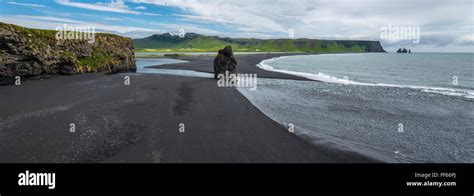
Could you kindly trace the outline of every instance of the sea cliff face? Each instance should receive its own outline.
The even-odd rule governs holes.
[[[13,83],[16,76],[23,78],[35,79],[40,78],[49,77],[53,75],[71,75],[89,72],[102,72],[106,73],[127,72],[135,72],[136,69],[133,44],[132,39],[110,34],[100,33],[96,33],[94,41],[83,39],[57,39],[56,36],[57,31],[32,29],[4,23],[0,23],[0,84],[9,84]]]

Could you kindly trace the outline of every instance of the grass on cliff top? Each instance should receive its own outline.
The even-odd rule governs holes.
[[[53,30],[49,30],[35,29],[23,27],[11,24],[4,23],[0,22],[0,27],[6,28],[10,27],[19,32],[28,36],[28,35],[46,38],[55,39],[55,36],[57,31]]]

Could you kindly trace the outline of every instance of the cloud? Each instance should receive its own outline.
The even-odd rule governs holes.
[[[162,30],[177,31],[179,25],[188,32],[195,31],[203,34],[236,37],[275,38],[288,38],[288,29],[293,29],[296,38],[343,39],[366,40],[380,40],[381,28],[388,25],[401,26],[415,26],[420,27],[421,38],[419,45],[439,47],[449,47],[453,45],[461,47],[473,47],[472,34],[474,27],[473,5],[472,0],[434,0],[426,1],[396,0],[300,0],[296,1],[280,0],[137,0],[114,0],[107,3],[87,3],[82,0],[55,0],[58,4],[86,9],[94,11],[129,14],[130,20],[123,17],[127,24],[144,26],[158,20],[164,20],[175,25],[163,24],[157,25]],[[108,29],[113,29],[130,34],[134,32],[142,36],[153,32],[141,30],[132,30],[109,25]],[[412,44],[411,40],[390,42],[381,40],[384,45],[395,46],[405,44]],[[112,16],[101,16],[104,22],[111,21]],[[2,20],[10,20],[2,15]],[[10,0],[14,4],[24,4],[14,2]],[[163,13],[160,11],[164,6]]]
[[[247,6],[252,4],[252,2],[243,3],[214,0],[201,1],[189,0],[164,0],[160,1],[150,0],[134,0],[135,3],[144,3],[162,6],[171,6],[181,8],[182,10],[190,12],[190,14],[184,14],[180,15],[183,19],[190,20],[196,20],[206,22],[221,23],[225,25],[231,25],[257,32],[287,32],[287,28],[276,22],[272,19],[262,15],[253,7]]]
[[[77,7],[79,8],[92,10],[108,12],[124,13],[129,14],[140,14],[140,12],[135,11],[128,9],[128,8],[123,1],[124,0],[112,0],[111,3],[98,3],[94,4],[88,3],[75,2],[68,0],[56,0],[56,3],[67,6]]]
[[[123,21],[123,19],[119,18],[107,17],[102,18],[103,20],[112,21]]]
[[[474,34],[469,34],[471,35],[464,35],[455,40],[455,42],[457,45],[464,46],[474,46]]]
[[[390,25],[406,25],[419,26],[421,30],[422,44],[431,44],[436,41],[438,46],[451,44],[466,45],[470,44],[469,39],[459,37],[472,33],[474,21],[472,13],[474,6],[471,0],[456,0],[448,1],[442,0],[422,1],[400,0],[388,0],[384,1],[374,0],[336,0],[332,1],[320,0],[301,0],[297,1],[277,0],[264,0],[260,1],[248,0],[231,1],[219,0],[131,0],[132,2],[162,6],[169,6],[179,8],[182,12],[174,14],[179,20],[194,23],[199,23],[203,26],[210,25],[220,25],[234,31],[232,35],[271,35],[275,37],[287,37],[289,28],[293,29],[297,38],[316,38],[327,39],[331,38],[342,39],[361,39],[380,40],[380,27]]]
[[[70,6],[75,7],[92,10],[99,11],[108,12],[112,12],[130,14],[140,15],[139,14],[150,16],[160,16],[160,14],[144,12],[135,11],[128,8],[125,4],[123,0],[113,0],[109,3],[103,3],[99,2],[94,4],[90,3],[85,3],[75,2],[68,0],[56,0],[56,2],[62,5]],[[139,10],[146,10],[147,8],[143,6],[139,6],[134,8],[134,9]]]
[[[110,25],[98,23],[80,21],[66,18],[43,16],[16,15],[15,15],[6,15],[6,17],[1,17],[0,21],[7,23],[13,23],[18,25],[32,28],[49,29],[55,29],[64,26],[65,24],[72,27],[92,27],[99,31],[116,33],[121,34],[128,34],[131,32],[145,32],[148,34],[152,34],[161,32],[161,30],[157,29],[136,27],[128,26]]]
[[[137,6],[139,7],[135,7],[134,9],[141,10],[146,10],[147,8],[143,6]]]
[[[161,16],[161,14],[151,13],[144,12],[141,14],[145,15],[152,16]]]
[[[25,3],[11,2],[6,2],[9,4],[22,6],[33,7],[41,8],[45,8],[47,6],[36,4]]]
[[[177,24],[179,23],[174,24],[160,23],[153,22],[149,24],[156,26],[165,31],[168,32],[175,34],[179,34],[180,33],[180,29],[184,30],[185,33],[191,32],[196,33],[207,35],[220,35],[223,33],[222,32],[205,28],[198,26],[190,24],[182,23],[184,24]]]

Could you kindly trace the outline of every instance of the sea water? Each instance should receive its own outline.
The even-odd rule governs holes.
[[[167,64],[171,64],[184,63],[189,61],[187,61],[168,58],[136,58],[137,71],[135,71],[139,74],[159,74],[172,75],[183,76],[194,77],[209,78],[213,78],[214,76],[213,74],[189,70],[171,69],[150,68],[150,66],[157,66]]]
[[[302,81],[258,78],[258,91],[252,91],[239,87],[240,92],[269,117],[288,128],[293,127],[296,134],[316,144],[356,152],[388,162],[474,162],[474,75],[473,54],[425,53],[398,54],[388,53],[365,53],[363,54],[333,54],[292,56],[276,58],[263,61],[257,66],[267,70],[302,76],[316,81]]]

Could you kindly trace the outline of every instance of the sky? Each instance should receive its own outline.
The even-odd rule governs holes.
[[[95,0],[0,0],[0,21],[27,27],[45,29],[55,29],[64,25],[86,27],[93,27],[98,31],[113,33],[134,38],[140,38],[152,35],[165,33],[178,34],[182,31],[222,37],[271,39],[276,38],[303,38],[357,40],[379,40],[386,50],[392,52],[402,46],[418,52],[474,52],[474,0]]]

